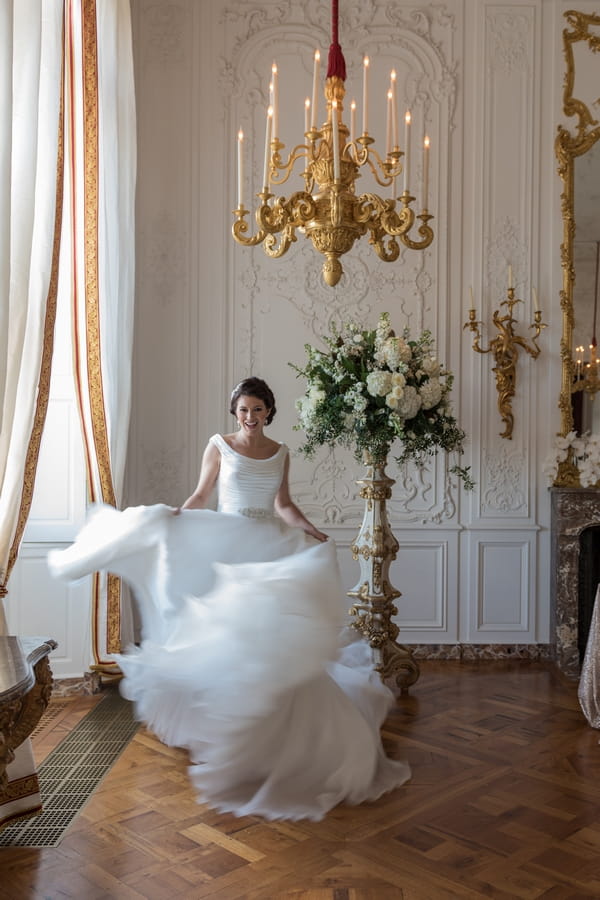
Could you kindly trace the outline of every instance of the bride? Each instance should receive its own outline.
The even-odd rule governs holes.
[[[335,804],[370,801],[410,779],[409,765],[385,756],[379,730],[394,700],[372,668],[364,641],[345,642],[343,595],[333,541],[308,521],[289,496],[289,450],[263,433],[277,411],[269,385],[257,377],[239,383],[232,393],[230,410],[239,423],[236,433],[212,436],[205,451],[197,488],[179,510],[161,504],[118,511],[110,507],[96,507],[75,543],[65,551],[51,551],[48,564],[56,576],[73,579],[98,570],[110,571],[130,582],[141,610],[142,643],[116,658],[124,676],[120,691],[135,703],[137,717],[169,745],[187,748],[192,764],[188,770],[201,802],[239,816],[256,814],[269,819],[321,819]],[[213,487],[218,486],[218,512],[207,509]]]

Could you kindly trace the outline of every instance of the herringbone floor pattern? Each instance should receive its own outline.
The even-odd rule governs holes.
[[[269,823],[256,818],[237,819],[197,805],[187,779],[185,753],[164,746],[142,728],[70,828],[59,847],[48,849],[5,848],[0,851],[0,900],[75,898],[79,900],[189,900],[428,900],[470,898],[578,900],[600,896],[600,734],[588,726],[579,709],[575,685],[565,682],[550,665],[525,661],[468,663],[425,661],[419,681],[400,702],[385,724],[384,741],[389,754],[411,762],[413,781],[375,803],[356,808],[338,807],[321,823]]]

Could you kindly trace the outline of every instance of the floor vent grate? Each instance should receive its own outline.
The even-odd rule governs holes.
[[[48,756],[38,770],[43,809],[40,815],[6,827],[0,834],[0,846],[53,847],[59,844],[66,830],[137,731],[139,723],[135,721],[132,704],[121,697],[116,689],[109,689],[110,693],[88,713]]]

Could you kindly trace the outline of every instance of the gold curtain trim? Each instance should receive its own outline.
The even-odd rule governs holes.
[[[96,0],[82,0],[82,17],[84,136],[84,254],[87,363],[91,424],[103,502],[116,506],[112,477],[101,363],[101,341],[98,278],[98,78]],[[107,652],[120,652],[120,579],[110,573],[107,578]],[[98,635],[97,620],[99,613],[99,584],[96,580],[94,594],[95,613],[94,644],[93,650],[96,663],[101,662],[97,639]]]
[[[54,233],[51,270],[46,306],[43,345],[36,405],[32,430],[26,454],[22,492],[16,528],[9,554],[4,582],[0,587],[0,597],[5,596],[7,592],[6,586],[12,569],[15,563],[30,510],[32,501],[41,440],[48,407],[57,303],[59,259],[61,238],[64,182],[64,63],[65,25],[63,16],[61,80],[58,132]]]

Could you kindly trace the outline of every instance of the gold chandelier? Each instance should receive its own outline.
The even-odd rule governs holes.
[[[317,120],[320,53],[315,51],[312,98],[305,101],[305,141],[293,149],[285,160],[280,153],[286,147],[279,139],[278,69],[273,63],[266,123],[265,155],[262,191],[256,195],[261,202],[254,211],[258,232],[250,236],[243,193],[243,131],[238,132],[238,204],[232,229],[235,240],[246,247],[262,244],[266,255],[277,259],[285,254],[299,231],[311,239],[314,249],[325,256],[322,269],[324,281],[330,286],[338,284],[343,271],[340,257],[351,249],[357,239],[369,233],[369,242],[381,260],[389,262],[397,261],[400,251],[398,240],[409,249],[422,250],[431,244],[433,236],[428,209],[429,139],[425,136],[423,148],[423,210],[418,216],[410,205],[416,200],[409,190],[411,114],[407,112],[405,118],[405,150],[401,151],[398,144],[396,87],[396,73],[392,70],[387,98],[387,146],[384,160],[373,147],[374,139],[368,132],[368,91],[369,57],[363,59],[363,89],[362,134],[356,136],[356,105],[352,102],[350,130],[342,119],[346,72],[344,58],[338,40],[338,1],[332,0],[332,35],[324,93],[328,119],[317,129]],[[289,198],[275,196],[271,191],[288,180],[298,160],[304,160],[304,190],[295,191]],[[392,197],[387,199],[370,192],[356,196],[355,182],[366,165],[380,186],[391,189]],[[396,199],[396,178],[403,176],[403,193]],[[417,240],[409,237],[416,219],[420,220]]]

